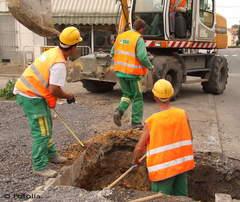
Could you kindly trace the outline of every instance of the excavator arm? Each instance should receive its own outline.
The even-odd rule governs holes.
[[[22,24],[35,33],[41,36],[46,37],[52,37],[54,38],[59,36],[59,33],[54,27],[52,19],[51,2],[51,0],[6,0],[10,12],[16,20],[17,20]]]

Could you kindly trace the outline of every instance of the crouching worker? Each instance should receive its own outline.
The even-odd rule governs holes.
[[[13,92],[17,98],[17,103],[21,106],[28,117],[31,129],[31,133],[33,137],[32,149],[33,163],[33,174],[48,177],[56,177],[57,172],[47,168],[48,162],[57,163],[64,163],[68,160],[64,157],[58,156],[54,145],[52,141],[52,117],[50,109],[55,107],[57,102],[57,98],[67,99],[68,104],[74,103],[75,99],[73,95],[62,90],[66,77],[66,58],[75,52],[77,45],[82,39],[80,36],[80,32],[74,27],[66,27],[59,36],[60,42],[60,46],[52,49],[45,52],[30,65],[16,82]]]
[[[161,191],[163,193],[169,195],[171,194],[175,196],[188,196],[187,170],[188,171],[194,168],[194,156],[192,142],[193,139],[188,116],[184,110],[170,106],[170,100],[174,92],[171,83],[163,79],[159,79],[154,85],[152,91],[159,108],[159,111],[148,118],[145,122],[143,132],[135,148],[132,163],[134,165],[141,165],[142,163],[139,159],[143,152],[146,144],[147,144],[147,165],[149,178],[152,182],[152,191],[157,192]]]

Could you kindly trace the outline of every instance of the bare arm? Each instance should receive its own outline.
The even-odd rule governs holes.
[[[150,137],[149,131],[147,125],[145,124],[144,126],[142,135],[139,140],[134,150],[133,158],[132,163],[132,165],[137,165],[135,164],[141,165],[142,163],[139,159],[141,156],[144,150],[144,148],[146,144]]]
[[[49,84],[49,88],[50,92],[53,96],[57,98],[61,98],[68,99],[68,100],[72,98],[73,96],[72,94],[68,93],[66,93],[66,92],[62,90],[60,86],[56,86],[56,85]]]

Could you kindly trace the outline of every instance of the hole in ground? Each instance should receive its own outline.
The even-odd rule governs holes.
[[[101,190],[108,186],[124,173],[130,168],[134,149],[141,134],[132,129],[128,131],[110,131],[105,134],[101,134],[93,138],[87,143],[88,147],[85,157],[86,164],[82,167],[81,173],[75,184],[75,187],[83,188],[88,191],[92,191]],[[195,168],[188,172],[189,176],[188,181],[189,193],[189,197],[195,200],[208,201],[214,201],[215,193],[222,193],[229,194],[234,199],[240,199],[240,165],[239,161],[222,157],[215,157],[207,154],[199,153],[195,153]],[[127,176],[114,186],[114,188],[128,189],[132,190],[151,191],[151,182],[149,181],[145,161],[144,164],[130,172]],[[78,151],[78,147],[82,150],[81,145],[74,145],[74,152]],[[72,149],[69,148],[67,156],[72,156]]]

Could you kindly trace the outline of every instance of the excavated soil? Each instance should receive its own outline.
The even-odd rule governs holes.
[[[127,131],[112,131],[112,130],[89,139],[88,141],[84,143],[84,148],[79,144],[73,144],[67,148],[64,156],[68,158],[68,165],[81,156],[86,149],[86,153],[84,159],[87,163],[91,161],[97,157],[98,159],[91,163],[81,176],[75,186],[90,191],[101,190],[108,186],[130,168],[132,160],[134,148],[142,132],[135,130],[131,129]],[[151,189],[150,181],[148,180],[148,176],[145,161],[143,165],[135,169],[115,186],[113,188],[135,189],[143,191],[150,191]]]

